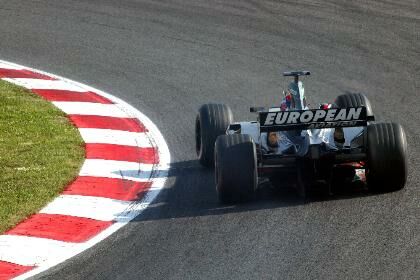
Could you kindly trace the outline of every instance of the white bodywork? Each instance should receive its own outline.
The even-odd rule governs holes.
[[[280,154],[294,145],[297,145],[292,139],[289,133],[285,131],[276,132],[278,137],[278,147],[274,148],[270,147],[267,143],[267,133],[265,132],[260,133],[260,127],[259,123],[254,121],[255,122],[237,122],[233,124],[241,125],[239,131],[228,129],[226,134],[233,134],[237,133],[250,135],[253,139],[255,143],[259,145],[264,150],[270,151],[271,153]],[[329,150],[337,150],[343,148],[350,148],[353,140],[363,132],[364,127],[351,127],[343,129],[345,141],[343,145],[338,145],[334,140],[334,136],[335,128],[303,130],[301,133],[302,138],[308,137],[309,145],[312,145],[325,143]]]

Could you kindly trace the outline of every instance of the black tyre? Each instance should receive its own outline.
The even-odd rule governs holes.
[[[195,128],[196,150],[199,161],[203,166],[210,167],[214,167],[214,148],[217,137],[225,134],[229,124],[233,122],[233,115],[231,109],[227,105],[219,104],[206,104],[201,106],[196,118]]]
[[[367,97],[363,94],[359,93],[349,93],[341,95],[340,95],[336,98],[335,103],[335,105],[339,108],[343,108],[356,107],[365,106],[367,111],[367,116],[370,117],[374,115],[373,112],[371,104]]]
[[[368,125],[368,127],[367,166],[367,171],[366,178],[369,189],[376,191],[382,192],[399,190],[403,188],[406,182],[407,176],[407,142],[405,133],[401,125],[394,123],[376,123]]]
[[[249,135],[233,134],[235,135],[228,135],[218,136],[215,147],[215,170],[216,188],[219,199],[222,203],[231,203],[251,200],[254,196],[257,185],[258,176],[257,173],[257,166],[256,147],[254,142]]]

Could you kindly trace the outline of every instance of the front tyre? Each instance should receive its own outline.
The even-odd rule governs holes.
[[[369,100],[364,94],[358,93],[348,93],[337,96],[337,97],[335,101],[335,105],[339,108],[361,107],[362,106],[366,107],[367,116],[372,117],[374,116],[373,111],[371,104]]]
[[[257,174],[257,164],[256,147],[254,141],[249,135],[235,134],[231,135],[223,135],[218,137],[215,146],[215,170],[216,188],[220,202],[225,203],[232,203],[251,200],[254,196],[257,186],[258,175]]]
[[[407,142],[405,132],[401,125],[394,123],[377,123],[373,124],[369,124],[367,129],[368,133],[367,158],[367,183],[370,190],[378,192],[394,191],[402,189],[406,183],[407,175]]]
[[[221,104],[206,104],[201,106],[197,115],[195,125],[195,129],[196,151],[200,164],[207,167],[214,167],[214,147],[217,137],[225,134],[228,127],[233,121],[233,115],[231,109],[227,105]]]

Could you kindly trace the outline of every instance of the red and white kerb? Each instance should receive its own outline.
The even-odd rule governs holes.
[[[85,85],[43,72],[0,60],[0,79],[22,86],[52,103],[67,114],[69,119],[78,129],[85,143],[86,158],[78,176],[61,194],[38,213],[31,216],[0,236],[0,279],[27,278],[47,269],[75,255],[99,242],[120,228],[140,213],[157,196],[165,181],[170,160],[169,152],[165,141],[157,128],[147,117],[125,102],[111,95]]]

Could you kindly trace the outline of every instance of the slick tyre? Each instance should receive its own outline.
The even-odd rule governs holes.
[[[340,95],[336,98],[335,103],[335,105],[339,108],[359,107],[362,106],[366,107],[367,115],[369,117],[373,117],[373,112],[371,104],[367,97],[363,94],[359,93],[348,93],[346,94]]]
[[[196,117],[195,128],[196,151],[200,164],[207,167],[214,167],[214,148],[216,139],[220,135],[224,135],[229,124],[233,122],[233,115],[231,110],[228,106],[221,104],[206,104],[201,106]]]
[[[256,147],[254,142],[249,135],[233,134],[235,135],[228,135],[218,136],[215,147],[215,172],[216,188],[220,202],[226,204],[238,202],[248,201],[253,199],[257,186],[258,175],[257,174],[257,166]]]
[[[406,182],[407,176],[407,142],[405,132],[401,125],[394,123],[376,123],[368,125],[367,132],[368,137],[367,156],[368,159],[367,166],[368,167],[366,177],[369,189],[376,192],[382,192],[395,191],[403,188]]]

